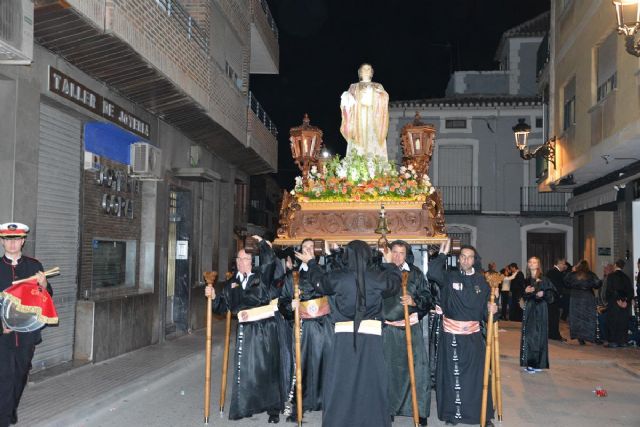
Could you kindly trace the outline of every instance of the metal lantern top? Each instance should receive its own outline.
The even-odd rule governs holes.
[[[528,136],[531,131],[531,127],[527,124],[523,118],[519,118],[517,124],[512,128],[514,133],[516,146],[520,151],[524,150],[527,146],[528,140]]]
[[[618,28],[618,32],[627,36],[633,36],[640,28],[640,0],[614,0],[611,2],[615,5]]]
[[[316,160],[319,158],[322,147],[322,139],[323,133],[320,128],[310,125],[310,120],[308,114],[305,114],[304,116],[302,125],[290,129],[290,136],[292,155],[296,163],[312,160]]]
[[[435,127],[430,124],[425,124],[420,121],[421,117],[417,111],[413,121],[402,128],[401,136],[404,154],[407,157],[411,157],[423,155],[431,156],[432,152],[435,135]]]

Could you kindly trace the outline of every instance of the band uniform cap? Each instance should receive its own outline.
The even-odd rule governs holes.
[[[24,224],[16,222],[10,222],[8,223],[0,224],[0,238],[15,238],[26,237],[30,230],[28,226]]]

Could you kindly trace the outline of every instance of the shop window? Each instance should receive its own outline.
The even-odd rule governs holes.
[[[137,242],[134,240],[119,240],[93,239],[92,268],[92,285],[93,289],[108,289],[130,287],[135,286],[136,268]]]

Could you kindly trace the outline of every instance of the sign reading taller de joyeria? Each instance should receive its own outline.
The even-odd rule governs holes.
[[[149,124],[116,104],[108,99],[94,92],[83,85],[53,67],[49,66],[49,91],[57,94],[103,117],[136,134],[148,139],[150,136],[150,129]]]

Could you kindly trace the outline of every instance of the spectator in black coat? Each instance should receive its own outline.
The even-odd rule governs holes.
[[[524,274],[520,271],[516,262],[509,265],[512,274],[516,273],[515,276],[511,281],[510,287],[511,295],[511,304],[509,316],[509,320],[521,322],[522,320],[523,312],[520,303],[520,299],[523,297],[525,280]]]
[[[556,300],[548,304],[548,338],[552,340],[567,341],[561,335],[559,330],[560,312],[560,300]],[[552,268],[546,273],[546,277],[551,281],[557,290],[557,294],[561,296],[564,292],[565,285],[564,282],[564,274],[567,268],[566,261],[564,258],[558,258]]]
[[[631,281],[627,275],[622,270],[625,265],[625,261],[620,259],[615,262],[614,272],[609,275],[607,279],[606,300],[607,298],[607,335],[609,343],[606,347],[613,348],[626,346],[628,339],[628,330],[629,318],[631,314],[631,303],[633,296],[633,289]]]

